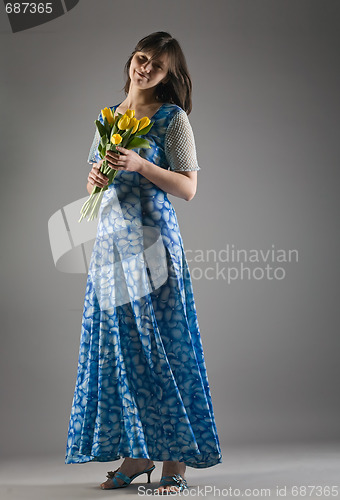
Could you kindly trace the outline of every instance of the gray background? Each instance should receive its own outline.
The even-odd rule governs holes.
[[[228,244],[245,250],[278,248],[299,250],[299,262],[283,264],[287,274],[283,280],[238,280],[229,284],[224,279],[192,279],[219,437],[222,445],[289,441],[336,440],[340,439],[339,364],[338,262],[339,124],[339,1],[324,0],[184,0],[128,2],[82,0],[71,12],[49,23],[21,33],[12,34],[1,3],[1,144],[2,164],[1,193],[2,259],[1,398],[1,452],[4,457],[58,454],[64,459],[68,423],[75,383],[86,275],[57,272],[52,258],[47,227],[50,216],[65,205],[86,196],[87,156],[94,132],[94,122],[101,108],[123,101],[123,67],[137,40],[153,31],[166,30],[180,41],[193,79],[193,111],[189,117],[195,134],[199,164],[197,195],[190,203],[170,195],[178,216],[185,249],[223,249]],[[189,262],[189,267],[203,269],[214,264]]]

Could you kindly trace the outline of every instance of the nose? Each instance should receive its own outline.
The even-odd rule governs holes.
[[[151,68],[150,66],[151,62],[150,61],[146,61],[148,62],[145,62],[142,66],[144,70],[144,71],[149,73]]]

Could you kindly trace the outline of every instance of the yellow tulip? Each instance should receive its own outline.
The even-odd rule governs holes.
[[[130,121],[130,117],[125,114],[124,114],[120,119],[118,122],[118,128],[121,130],[125,130],[129,128]]]
[[[139,122],[134,116],[130,121],[129,128],[133,127],[132,134],[133,134],[137,131],[139,123]]]
[[[139,121],[139,125],[138,130],[141,130],[146,127],[150,124],[150,119],[148,117],[144,117]]]
[[[122,140],[122,138],[120,134],[113,134],[111,138],[111,142],[115,145],[121,144],[120,143]]]
[[[135,110],[127,109],[126,113],[125,111],[125,116],[126,114],[129,118],[133,118],[135,115]]]
[[[109,124],[112,125],[114,122],[114,116],[111,109],[106,107],[107,108],[102,109],[101,111],[103,118],[106,118]]]

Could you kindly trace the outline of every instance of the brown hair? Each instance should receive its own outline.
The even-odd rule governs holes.
[[[151,34],[141,39],[137,44],[126,64],[124,69],[126,77],[126,82],[124,88],[125,93],[127,96],[130,86],[130,81],[129,73],[131,61],[135,53],[139,51],[151,52],[153,60],[164,53],[168,55],[169,61],[168,79],[166,83],[162,83],[158,84],[155,90],[156,94],[156,99],[161,102],[167,102],[175,104],[179,106],[189,115],[192,108],[192,101],[191,97],[192,91],[192,84],[191,79],[183,52],[177,40],[175,39],[167,32],[159,31]]]

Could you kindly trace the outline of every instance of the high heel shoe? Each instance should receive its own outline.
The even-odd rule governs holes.
[[[148,474],[148,479],[147,483],[150,483],[150,477],[152,472],[155,468],[155,464],[153,466],[133,475],[133,476],[130,477],[119,471],[119,468],[114,471],[111,471],[107,472],[107,477],[112,480],[113,484],[116,485],[111,488],[103,488],[102,486],[102,489],[113,489],[126,487],[137,477],[144,473]],[[119,484],[116,478],[122,479],[124,482],[123,484]]]
[[[160,481],[159,486],[175,486],[179,489],[177,490],[166,489],[161,492],[163,494],[174,493],[178,493],[179,491],[183,491],[184,489],[188,489],[187,481],[179,474],[175,474],[171,476],[162,476]]]

